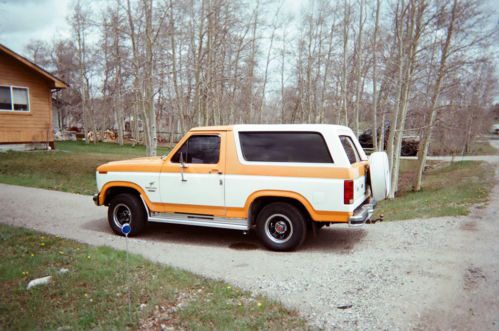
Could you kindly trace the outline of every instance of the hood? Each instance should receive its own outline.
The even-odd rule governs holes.
[[[163,161],[160,156],[155,156],[153,157],[145,157],[126,160],[108,162],[96,168],[98,172],[160,172]]]

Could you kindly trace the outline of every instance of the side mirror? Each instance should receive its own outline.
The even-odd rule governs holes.
[[[186,163],[184,161],[184,155],[183,157],[184,153],[182,151],[180,154],[179,160],[181,167],[182,168],[186,168],[188,167]]]

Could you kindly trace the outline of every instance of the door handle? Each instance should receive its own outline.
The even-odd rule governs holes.
[[[222,173],[223,172],[217,169],[213,169],[209,171],[209,174],[213,174],[213,173],[221,175]]]

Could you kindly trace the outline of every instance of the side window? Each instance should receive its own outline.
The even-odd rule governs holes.
[[[355,163],[360,161],[360,157],[355,145],[352,140],[351,137],[347,136],[340,136],[340,140],[349,160],[351,164]]]
[[[314,163],[333,163],[329,150],[324,139],[320,133],[314,132],[240,132],[239,137],[242,153],[245,160],[249,161],[272,162]]]
[[[183,162],[194,164],[217,164],[219,160],[220,148],[220,136],[200,135],[195,136],[191,136],[174,155],[170,161],[174,163],[180,163],[180,154],[182,153]]]

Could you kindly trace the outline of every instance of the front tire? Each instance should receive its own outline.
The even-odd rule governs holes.
[[[290,204],[281,202],[276,202],[265,206],[258,214],[256,224],[257,233],[264,246],[271,250],[278,251],[289,251],[294,250],[302,244],[306,236],[306,227],[305,218],[298,208]]]
[[[123,235],[121,229],[123,224],[128,223],[132,227],[129,236],[136,236],[144,230],[146,223],[146,212],[142,202],[138,196],[126,193],[121,193],[112,198],[108,210],[108,221],[113,232],[119,235]]]

